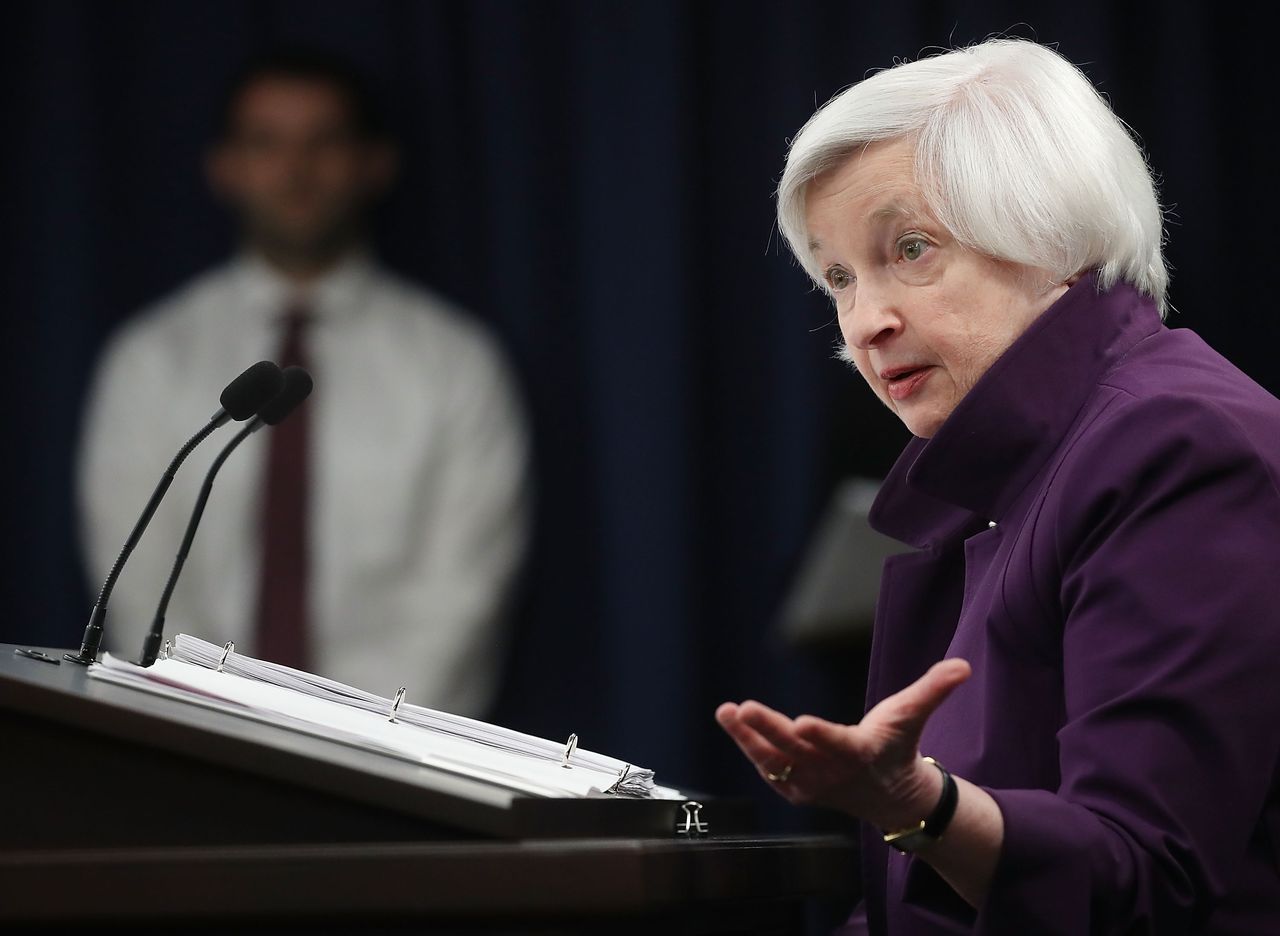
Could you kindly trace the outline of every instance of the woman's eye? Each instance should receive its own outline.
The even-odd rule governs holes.
[[[899,250],[902,258],[910,262],[918,260],[925,252],[929,246],[927,241],[919,237],[913,237],[901,242]]]
[[[832,267],[827,270],[826,277],[828,284],[832,290],[841,290],[847,287],[853,282],[853,278],[847,271],[837,267]]]

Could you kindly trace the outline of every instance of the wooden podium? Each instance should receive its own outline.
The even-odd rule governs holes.
[[[846,899],[856,888],[855,845],[841,836],[753,836],[741,804],[702,798],[700,833],[681,802],[604,798],[543,800],[431,768],[372,755],[340,743],[90,679],[85,668],[65,661],[56,665],[16,654],[14,645],[0,644],[0,732],[6,754],[0,773],[0,929],[16,923],[121,923],[238,932],[300,927],[330,931],[403,930],[460,933],[802,933],[807,902]]]

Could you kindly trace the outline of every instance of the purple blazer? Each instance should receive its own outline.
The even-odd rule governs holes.
[[[993,794],[1004,815],[1005,841],[988,899],[976,915],[925,862],[888,849],[871,828],[863,841],[869,932],[899,936],[952,933],[1021,936],[1149,933],[1280,934],[1280,403],[1187,330],[1163,327],[1153,303],[1123,283],[1101,295],[1090,275],[1077,283],[993,365],[931,440],[912,440],[883,487],[870,517],[875,528],[918,549],[886,561],[873,639],[868,705],[906,686],[939,659],[955,655],[971,662],[974,675],[930,718],[921,750]]]

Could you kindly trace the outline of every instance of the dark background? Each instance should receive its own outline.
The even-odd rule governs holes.
[[[405,174],[378,221],[378,243],[389,264],[458,300],[495,329],[521,376],[536,434],[539,516],[499,721],[555,738],[578,732],[584,746],[657,768],[660,778],[709,790],[768,795],[712,722],[717,702],[747,696],[847,720],[860,714],[858,647],[807,655],[775,635],[779,606],[832,486],[844,475],[883,475],[906,436],[850,371],[829,359],[837,334],[830,309],[779,245],[771,197],[789,139],[819,103],[869,71],[932,46],[963,44],[1005,31],[1055,44],[1084,69],[1145,143],[1170,211],[1173,325],[1192,327],[1274,393],[1280,388],[1275,315],[1269,298],[1276,199],[1270,178],[1267,36],[1230,4],[1186,8],[1175,3],[801,2],[167,2],[27,2],[6,6],[3,69],[3,343],[7,540],[0,640],[76,645],[90,604],[74,534],[72,465],[85,386],[104,336],[134,310],[229,254],[231,227],[205,191],[200,166],[223,85],[249,52],[282,41],[340,52],[367,70],[405,145]]]

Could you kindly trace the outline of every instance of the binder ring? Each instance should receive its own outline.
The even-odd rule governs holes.
[[[389,714],[388,721],[392,723],[397,723],[396,715],[406,693],[406,687],[401,686],[396,692],[393,699]]]
[[[629,774],[632,765],[625,764],[619,772],[617,778],[614,782],[605,792],[616,794],[620,792],[621,786]]]
[[[234,641],[228,641],[224,646],[219,662],[216,668],[216,672],[223,672],[224,665],[228,657],[234,650]]]
[[[561,766],[566,769],[571,769],[570,758],[576,749],[578,742],[578,736],[573,732],[569,737],[564,750]]]

